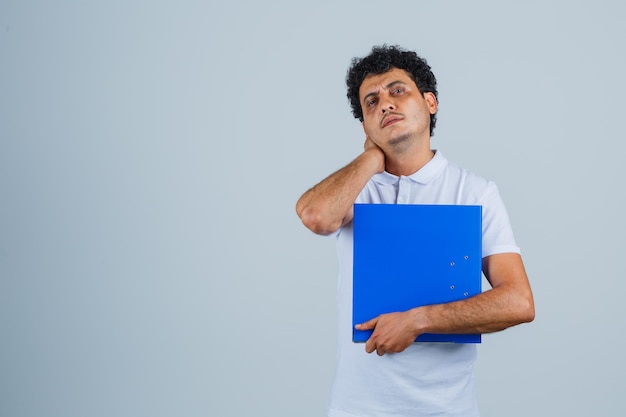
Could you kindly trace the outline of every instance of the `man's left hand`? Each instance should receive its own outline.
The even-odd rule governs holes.
[[[374,330],[367,342],[365,347],[367,353],[371,353],[375,351],[380,356],[389,353],[397,353],[403,351],[414,342],[419,334],[416,330],[417,326],[415,310],[408,310],[410,311],[384,314],[366,322],[355,326],[356,330]]]

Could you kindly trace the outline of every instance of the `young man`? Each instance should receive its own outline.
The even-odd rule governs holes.
[[[515,242],[505,207],[494,184],[449,162],[440,151],[432,150],[430,140],[435,126],[438,103],[435,77],[426,61],[413,52],[396,47],[373,47],[369,56],[353,61],[347,77],[348,95],[354,116],[361,121],[366,137],[363,152],[349,164],[304,193],[297,203],[296,210],[305,226],[317,234],[337,233],[337,245],[340,262],[338,348],[337,368],[329,405],[329,417],[394,416],[478,416],[473,384],[473,364],[476,358],[476,346],[472,344],[413,343],[421,333],[482,333],[495,332],[534,319],[534,302],[518,246]],[[450,303],[419,307],[380,316],[359,325],[357,329],[374,331],[364,346],[352,343],[352,227],[353,207],[353,203],[481,205],[483,214],[483,271],[492,288],[474,297]]]

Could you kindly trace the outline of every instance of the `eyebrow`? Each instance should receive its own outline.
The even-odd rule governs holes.
[[[406,83],[400,80],[396,80],[387,84],[387,85],[383,88],[387,90],[399,84],[404,86],[408,85]],[[365,103],[369,97],[373,96],[377,96],[379,94],[378,91],[380,90],[376,90],[371,92],[364,96],[362,102]]]

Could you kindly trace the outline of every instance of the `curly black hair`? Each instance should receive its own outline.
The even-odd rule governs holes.
[[[436,79],[427,61],[412,51],[408,51],[398,46],[389,46],[385,44],[381,46],[374,46],[370,54],[363,58],[354,58],[348,71],[346,79],[348,97],[354,117],[363,122],[363,113],[359,96],[359,89],[366,76],[382,74],[396,68],[406,71],[413,80],[421,93],[432,92],[436,99],[438,95]],[[432,114],[430,122],[430,136],[432,136],[436,123],[436,114]]]

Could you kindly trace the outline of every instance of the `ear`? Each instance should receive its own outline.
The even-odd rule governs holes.
[[[368,136],[368,134],[366,130],[365,123],[363,122],[361,122],[363,130],[366,136],[367,138]]]
[[[430,114],[434,114],[436,113],[438,108],[438,104],[436,96],[431,92],[428,92],[424,93],[424,98],[427,104],[429,111]]]

